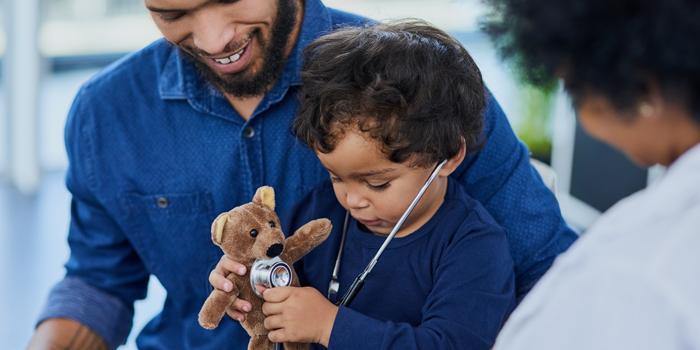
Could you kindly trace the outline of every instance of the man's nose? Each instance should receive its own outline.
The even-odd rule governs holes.
[[[236,33],[235,24],[223,14],[213,9],[202,9],[196,13],[194,29],[192,34],[194,46],[198,49],[209,55],[215,56],[226,52],[227,46],[235,37]]]

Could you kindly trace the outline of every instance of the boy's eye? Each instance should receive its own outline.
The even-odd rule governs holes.
[[[341,182],[341,179],[339,177],[331,175],[330,178],[332,183],[336,183]]]
[[[368,182],[367,185],[370,189],[377,191],[381,191],[386,189],[390,186],[390,182],[387,181],[387,182],[380,184],[373,184]]]

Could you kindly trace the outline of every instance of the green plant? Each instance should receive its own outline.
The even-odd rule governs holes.
[[[556,91],[556,84],[550,84],[540,87],[523,83],[520,98],[523,113],[521,121],[516,127],[518,136],[528,146],[533,157],[542,161],[549,163],[551,157],[552,139],[552,109],[554,98]]]

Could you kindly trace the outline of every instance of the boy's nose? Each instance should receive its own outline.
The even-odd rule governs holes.
[[[364,197],[357,193],[353,192],[346,192],[346,202],[349,208],[355,209],[359,209],[364,208],[368,206],[368,201]]]

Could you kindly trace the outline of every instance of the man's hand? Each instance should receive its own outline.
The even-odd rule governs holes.
[[[265,328],[269,330],[268,338],[273,342],[281,343],[286,342],[317,343],[327,347],[335,319],[339,308],[330,302],[314,288],[308,287],[277,287],[264,290],[263,297],[265,301],[261,309],[266,316],[264,323]]]
[[[106,350],[107,346],[102,338],[88,328],[77,322],[72,320],[55,318],[56,319],[49,319],[41,323],[36,330],[27,347],[28,350],[58,349],[73,350]]]
[[[224,255],[217,264],[215,268],[211,272],[209,276],[209,282],[214,288],[222,291],[229,292],[233,289],[233,283],[225,277],[232,273],[243,277],[246,273],[246,267]],[[239,298],[235,300],[232,306],[227,309],[227,314],[232,318],[240,322],[244,321],[248,312],[251,311],[252,305],[247,301]]]

